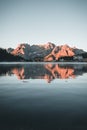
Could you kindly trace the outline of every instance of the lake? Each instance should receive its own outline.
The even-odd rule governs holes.
[[[13,62],[15,63],[0,63],[0,130],[66,130],[64,129],[71,130],[87,130],[87,63],[33,63],[19,63]]]

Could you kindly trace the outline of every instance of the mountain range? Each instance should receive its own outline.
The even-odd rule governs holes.
[[[75,47],[71,47],[68,45],[67,44],[63,45],[56,45],[53,43],[49,42],[44,44],[31,45],[27,43],[25,43],[17,44],[19,45],[15,48],[7,48],[6,50],[1,48],[0,49],[0,61],[32,61],[30,62],[37,61],[37,62],[40,61],[49,62],[56,61],[54,62],[59,61],[87,61],[87,52],[81,49],[79,49]],[[10,56],[11,58],[7,58],[8,55],[8,57]],[[3,58],[2,56],[3,54]]]

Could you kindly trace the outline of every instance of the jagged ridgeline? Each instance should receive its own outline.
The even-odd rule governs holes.
[[[66,45],[56,45],[50,42],[43,44],[32,45],[25,43],[20,44],[16,47],[18,48],[12,49],[14,48],[9,48],[5,50],[6,49],[0,49],[0,61],[32,61],[30,62],[37,61],[42,61],[47,62],[58,61],[62,62],[60,61],[87,61],[87,52],[84,51],[84,50],[73,47],[71,47],[65,44]]]

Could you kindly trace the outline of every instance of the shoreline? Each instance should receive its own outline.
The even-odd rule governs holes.
[[[0,65],[7,64],[87,64],[87,62],[0,62]]]

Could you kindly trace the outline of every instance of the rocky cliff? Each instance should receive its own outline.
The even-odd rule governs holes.
[[[37,61],[39,57],[39,60],[43,60],[45,56],[47,56],[50,52],[51,54],[51,52],[55,46],[53,43],[51,43],[47,42],[49,43],[38,45],[31,45],[31,46],[28,44],[26,44],[22,43],[24,44],[19,44],[17,48],[12,51],[11,50],[11,54],[16,55],[18,55],[28,60],[36,60],[37,58]]]
[[[86,52],[80,49],[68,46],[67,44],[58,46],[57,44],[57,46],[54,44],[50,42],[48,42],[48,43],[36,45],[30,45],[26,43],[18,44],[20,45],[16,46],[18,47],[12,50],[11,48],[9,52],[10,53],[14,55],[23,57],[25,60],[34,61],[57,61],[62,57],[71,57],[79,55],[81,55]],[[78,57],[77,58],[78,60]]]

